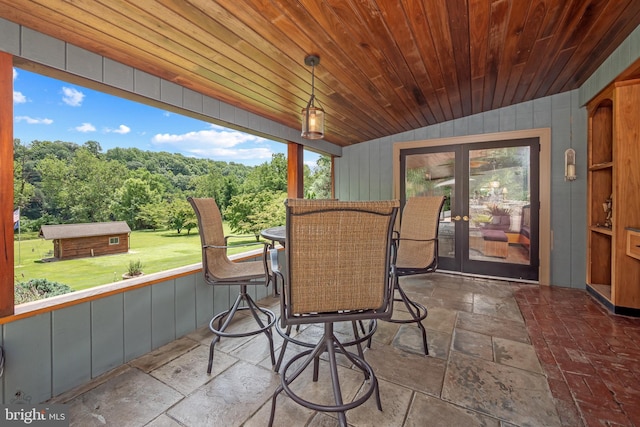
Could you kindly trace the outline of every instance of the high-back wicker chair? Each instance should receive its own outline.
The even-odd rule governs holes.
[[[445,196],[431,196],[427,197],[412,197],[407,200],[400,216],[400,230],[396,240],[397,248],[397,255],[395,260],[397,275],[402,276],[429,273],[436,271],[438,264],[438,236],[439,220],[445,200]],[[428,312],[425,306],[410,299],[402,288],[399,279],[396,285],[397,296],[395,301],[402,302],[412,317],[408,319],[391,319],[390,321],[396,323],[416,323],[422,334],[424,351],[425,355],[429,355],[426,332],[422,322],[427,316]]]
[[[391,262],[393,226],[399,205],[398,201],[347,202],[326,200],[288,199],[287,210],[285,256],[287,267],[284,275],[274,262],[273,269],[285,279],[281,297],[281,322],[283,326],[321,323],[324,327],[323,337],[313,349],[301,352],[289,360],[281,372],[281,384],[274,393],[269,424],[273,424],[277,396],[283,391],[297,403],[313,410],[338,413],[340,424],[346,425],[346,411],[364,403],[375,392],[379,410],[381,406],[377,381],[372,369],[362,357],[347,351],[334,334],[333,322],[354,321],[366,319],[389,319],[392,313],[395,276]],[[333,404],[322,404],[305,399],[291,389],[290,385],[313,362],[313,380],[317,382],[320,354],[328,353],[334,400]],[[358,399],[344,403],[342,395],[336,361],[336,353],[344,354],[369,380],[369,388]],[[289,376],[288,371],[292,365],[296,369]]]
[[[205,281],[209,284],[216,286],[239,286],[239,293],[234,303],[229,309],[214,315],[209,324],[209,328],[214,334],[210,347],[210,351],[207,372],[211,374],[215,344],[223,337],[235,338],[255,335],[263,333],[267,336],[272,364],[275,365],[275,359],[272,332],[272,327],[275,323],[276,316],[272,311],[259,306],[247,292],[247,285],[268,285],[270,281],[270,276],[267,266],[266,258],[268,245],[264,244],[263,261],[232,262],[227,256],[228,240],[229,236],[225,236],[223,232],[222,217],[214,199],[210,198],[193,198],[189,197],[188,200],[196,213],[202,246],[202,265]],[[238,310],[249,310],[258,325],[256,330],[238,332],[228,332],[227,330]]]

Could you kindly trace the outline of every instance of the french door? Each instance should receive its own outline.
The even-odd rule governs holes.
[[[439,225],[439,269],[480,275],[531,280],[538,280],[539,254],[538,220],[539,210],[539,138],[522,139],[406,149],[400,150],[401,190],[402,206],[408,197],[426,195],[443,195],[447,197]]]

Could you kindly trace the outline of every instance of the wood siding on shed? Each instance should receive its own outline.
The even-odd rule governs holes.
[[[105,236],[96,236],[68,239],[56,239],[54,242],[54,257],[60,259],[69,259],[105,255],[119,254],[128,252],[129,246],[129,236],[125,232],[124,234]],[[119,244],[109,244],[110,239],[115,237],[119,238]]]

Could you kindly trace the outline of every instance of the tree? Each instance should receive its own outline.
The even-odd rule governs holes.
[[[323,199],[332,197],[331,176],[331,158],[324,156],[317,158],[316,167],[309,178],[311,182],[307,195],[308,198]]]
[[[35,187],[27,181],[24,171],[23,163],[14,162],[14,207],[18,207],[23,208],[31,201],[35,194]]]
[[[262,229],[285,224],[286,216],[284,201],[288,197],[285,192],[262,191],[256,194],[246,193],[242,193],[233,197],[229,206],[225,211],[225,217],[229,223],[233,232],[244,234],[254,234],[257,239]]]
[[[92,222],[107,221],[113,219],[111,208],[113,196],[122,185],[127,176],[128,172],[124,166],[120,163],[102,160],[89,150],[83,148],[76,151],[76,155],[71,163],[71,174],[68,180],[68,192],[73,222]]]
[[[82,147],[88,151],[93,155],[98,158],[102,151],[102,148],[99,142],[91,140],[85,142]]]
[[[117,219],[126,221],[132,229],[142,229],[142,223],[138,218],[142,206],[149,204],[159,203],[160,199],[159,195],[151,189],[148,183],[138,178],[128,178],[116,192],[114,196],[114,201],[112,205],[112,209]]]
[[[44,211],[58,218],[63,222],[69,219],[70,215],[69,211],[71,206],[68,191],[69,186],[68,181],[71,175],[69,165],[64,161],[53,156],[49,156],[38,162],[37,169],[41,177],[40,189],[43,197],[42,203],[42,207]]]
[[[48,157],[54,156],[53,157],[61,160],[68,161],[73,158],[76,150],[80,148],[78,145],[70,142],[54,141],[55,142],[47,141],[42,141],[36,140],[31,142],[29,149],[29,156],[31,160],[38,161]]]
[[[189,202],[183,199],[176,199],[169,205],[168,212],[168,227],[176,230],[179,235],[183,229],[187,229],[187,234],[190,234],[190,230],[197,227],[197,219],[194,211]]]
[[[227,203],[225,195],[226,180],[219,168],[212,166],[208,174],[194,178],[195,194],[199,197],[210,197],[214,198],[220,209],[224,209]]]
[[[21,207],[21,216],[28,218],[37,218],[42,214],[43,194],[40,187],[41,180],[41,176],[37,168],[37,161],[33,160],[29,147],[22,145],[20,139],[14,139],[13,154],[14,152],[14,205]]]
[[[58,222],[63,223],[74,222],[78,223],[87,222],[106,221],[112,218],[110,205],[114,194],[126,178],[128,172],[124,165],[117,162],[103,160],[97,157],[89,150],[82,148],[75,151],[71,160],[59,159],[51,155],[38,162],[37,168],[41,181],[38,188],[41,196],[43,213],[48,213],[58,218]]]
[[[162,202],[158,203],[152,203],[141,205],[136,220],[138,220],[142,228],[150,228],[155,230],[165,225],[168,220],[168,215],[166,209],[166,203]]]
[[[270,163],[266,162],[256,167],[247,177],[243,184],[242,191],[252,193],[259,193],[266,190],[270,191],[283,192],[287,192],[287,160],[284,154],[280,153],[272,154],[272,159]]]

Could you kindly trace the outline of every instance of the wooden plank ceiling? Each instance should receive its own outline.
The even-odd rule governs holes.
[[[12,21],[211,96],[294,128],[300,127],[300,113],[310,96],[311,69],[303,64],[306,54],[319,54],[321,63],[316,68],[316,96],[327,113],[326,140],[344,146],[578,88],[640,22],[640,0],[203,0],[0,0],[0,17]]]

